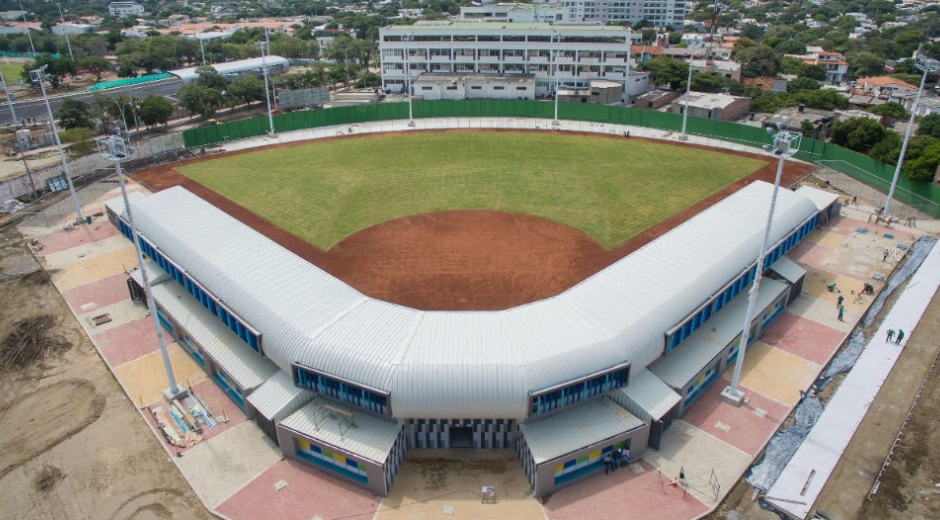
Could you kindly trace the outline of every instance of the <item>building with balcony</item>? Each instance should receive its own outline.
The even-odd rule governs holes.
[[[119,18],[130,16],[140,16],[145,14],[145,10],[143,6],[134,2],[113,2],[108,5],[109,12],[111,16]]]
[[[807,54],[799,57],[805,63],[809,65],[817,65],[826,70],[826,82],[835,85],[841,84],[848,69],[848,63],[840,53],[825,51],[820,48],[818,49],[809,49]]]
[[[498,76],[533,75],[535,79],[535,98],[548,97],[554,92],[556,84],[569,88],[587,88],[592,80],[604,79],[625,84],[630,82],[629,48],[633,34],[630,28],[617,26],[585,25],[574,26],[531,23],[516,23],[496,24],[467,22],[426,25],[390,26],[381,29],[379,37],[383,88],[389,92],[403,92],[406,84],[406,71],[412,84],[421,74],[462,75],[474,74]]]

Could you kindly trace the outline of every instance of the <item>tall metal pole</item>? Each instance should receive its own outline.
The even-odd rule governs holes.
[[[553,60],[551,60],[553,65],[552,74],[552,80],[554,88],[554,113],[553,126],[559,126],[559,91],[557,75],[558,73],[558,62],[559,42],[556,42],[556,34],[553,29],[551,36],[550,47],[550,51],[554,56]]]
[[[405,73],[406,93],[408,100],[409,121],[408,126],[414,126],[415,124],[413,118],[412,94],[411,89],[411,76],[409,58],[410,49],[408,45],[404,45],[403,48],[405,63]],[[408,42],[412,41],[411,34],[403,35],[403,42],[407,41]]]
[[[275,137],[276,135],[273,119],[273,114],[271,108],[270,92],[269,90],[268,73],[266,63],[266,50],[269,50],[269,42],[266,24],[264,25],[265,37],[265,43],[262,49],[262,64],[265,92],[268,116],[270,129],[269,134],[271,137]]]
[[[920,101],[927,75],[930,69],[928,66],[924,66],[923,73],[915,101],[912,107],[910,119],[905,134],[894,174],[884,208],[883,215],[886,219],[890,219],[889,212],[891,204],[902,167],[904,158],[915,119],[917,107]]]
[[[74,60],[74,58],[71,47],[69,38],[68,33],[65,27],[63,27],[63,33],[66,39],[70,58]],[[60,20],[63,25],[65,22],[60,3],[56,3],[60,14]]]
[[[749,298],[738,352],[735,362],[731,385],[722,391],[722,397],[726,398],[739,405],[743,400],[744,395],[739,389],[742,366],[747,346],[750,339],[750,328],[757,302],[760,283],[762,278],[763,264],[768,244],[779,187],[785,159],[796,152],[801,134],[788,132],[785,130],[778,133],[774,139],[775,153],[779,153],[779,160],[762,241],[760,247],[756,263],[756,272],[754,281],[749,292]]]
[[[152,319],[156,334],[162,358],[169,382],[169,388],[165,395],[169,400],[176,398],[181,394],[176,382],[170,361],[161,325],[158,320],[158,316],[149,281],[149,275],[144,263],[140,243],[140,238],[136,230],[121,165],[121,159],[127,157],[126,146],[123,156],[115,150],[115,136],[105,138],[108,153],[106,157],[114,161],[130,229],[141,274],[149,313]]]
[[[687,140],[688,137],[686,133],[690,99],[690,90],[692,73],[692,69],[694,53],[690,51],[689,66],[687,81],[687,86],[685,96],[685,104],[683,112],[682,129],[679,139],[682,140]]]
[[[35,49],[31,35],[31,29],[28,27],[26,27],[27,34],[30,45],[31,51],[34,56],[36,53]],[[19,1],[19,6],[22,13],[24,24],[28,24],[26,17],[26,13],[22,5],[22,0]]]
[[[57,130],[54,117],[47,95],[44,85],[45,77],[45,71],[46,65],[42,67],[31,71],[31,77],[38,79],[41,89],[42,94],[50,121],[54,142],[56,144],[60,157],[64,175],[67,181],[76,214],[77,221],[83,220],[80,204],[72,180],[65,153],[62,147]]]
[[[198,41],[199,39],[200,48],[202,59],[202,65],[205,66],[206,64],[205,53],[204,51],[203,40],[202,38],[197,36]]]
[[[13,101],[1,70],[0,72],[0,85],[3,88],[7,101],[14,127],[14,137],[18,124],[18,120],[15,113]],[[26,150],[20,150],[20,155],[26,172],[32,195],[35,198],[37,194],[35,184],[28,166],[26,156]]]

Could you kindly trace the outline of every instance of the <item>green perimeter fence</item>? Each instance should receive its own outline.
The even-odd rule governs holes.
[[[821,164],[886,192],[893,176],[895,167],[850,150],[819,140],[804,138],[796,158],[809,162]],[[554,119],[554,104],[545,102],[505,100],[467,100],[459,101],[413,102],[413,117],[417,119],[452,117],[516,117]],[[274,124],[276,132],[286,132],[304,129],[375,121],[408,119],[408,103],[383,103],[348,107],[293,112],[274,116]],[[679,132],[682,126],[682,115],[627,107],[565,103],[559,105],[559,119],[636,126]],[[771,144],[772,138],[762,128],[689,116],[687,123],[687,133],[757,148]],[[200,147],[225,141],[264,135],[269,129],[267,116],[183,131],[183,137],[186,148]],[[934,217],[940,217],[940,187],[930,183],[909,182],[902,174],[895,195],[898,200],[915,207]]]

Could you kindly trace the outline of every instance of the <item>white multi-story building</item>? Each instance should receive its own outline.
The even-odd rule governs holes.
[[[536,97],[548,96],[553,92],[555,83],[565,87],[588,87],[591,80],[603,79],[625,83],[630,81],[629,49],[633,35],[629,27],[594,25],[556,25],[532,23],[515,23],[497,24],[468,22],[427,25],[391,26],[380,29],[379,46],[381,58],[383,88],[390,92],[401,92],[405,89],[406,68],[412,82],[422,73],[511,75],[534,74]]]
[[[626,22],[632,25],[644,20],[651,22],[653,26],[660,27],[670,26],[679,30],[684,26],[685,0],[561,0],[531,4],[503,3],[496,4],[488,3],[482,6],[461,7],[460,21],[548,22],[552,20],[564,23],[590,23],[603,24],[621,22]]]
[[[649,21],[654,27],[663,27],[670,26],[678,30],[683,27],[686,3],[684,0],[562,0],[560,4],[564,10],[564,22],[596,23],[627,22],[632,25],[644,20]]]
[[[146,14],[143,6],[134,2],[113,2],[108,5],[110,15],[115,17],[122,18],[128,16],[138,16]]]

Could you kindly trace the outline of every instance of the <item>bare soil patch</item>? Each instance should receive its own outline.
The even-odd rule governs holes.
[[[0,376],[3,392],[0,396],[0,518],[135,518],[139,519],[188,518],[203,520],[210,517],[112,376],[50,280],[49,273],[40,269],[23,238],[12,227],[0,227],[0,301],[5,302],[0,317]]]

